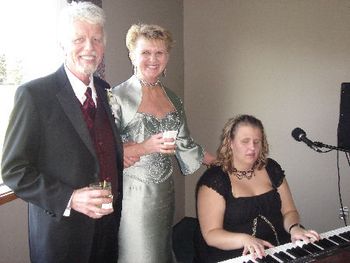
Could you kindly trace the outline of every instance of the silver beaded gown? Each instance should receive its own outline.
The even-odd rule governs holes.
[[[171,156],[157,153],[142,156],[139,162],[124,170],[123,179],[123,205],[119,237],[119,263],[174,263],[175,259],[172,252],[171,234],[175,207],[174,186],[172,174],[173,170]],[[178,135],[176,141],[176,157],[182,172],[185,176],[192,173],[200,167],[204,155],[203,148],[194,142],[189,133],[182,101],[172,91],[163,87],[169,99],[177,111],[170,112],[163,118],[159,119],[146,113],[138,112],[138,108],[141,102],[141,85],[136,77],[132,76],[129,80],[113,88],[109,96],[111,106],[117,125],[122,136],[123,142],[141,142],[153,135],[168,130],[178,130]]]

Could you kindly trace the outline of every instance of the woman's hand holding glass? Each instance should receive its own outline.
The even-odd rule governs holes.
[[[175,141],[174,140],[173,138],[165,138],[163,137],[163,133],[160,133],[153,135],[146,140],[142,143],[145,150],[146,154],[155,153],[157,152],[165,154],[173,154],[175,153],[176,145],[174,144],[170,144]]]
[[[124,143],[124,167],[127,168],[133,165],[140,160],[141,156],[149,154],[158,152],[164,154],[175,154],[176,146],[175,142],[176,138],[175,133],[170,133],[170,137],[163,136],[163,132],[151,136],[141,143],[129,142]]]

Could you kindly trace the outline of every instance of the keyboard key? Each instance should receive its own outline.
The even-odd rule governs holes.
[[[350,231],[346,231],[348,232],[344,232],[338,235],[342,236],[341,237],[345,238],[350,241]]]
[[[299,254],[303,256],[307,256],[310,255],[310,251],[309,253],[308,251],[303,249],[304,248],[298,247],[296,247],[295,250],[298,251]]]
[[[299,251],[295,248],[290,248],[292,249],[288,249],[285,251],[297,258],[300,258],[305,256],[305,255],[304,253],[300,253],[300,251]]]
[[[283,262],[287,262],[293,260],[294,258],[290,256],[286,253],[282,251],[279,252],[274,254],[275,257],[283,261]]]
[[[328,237],[329,240],[330,238],[330,240],[335,242],[340,245],[343,244],[348,243],[349,242],[340,237],[336,235],[333,236]]]
[[[321,239],[317,241],[315,241],[315,244],[319,246],[320,246],[325,249],[329,249],[336,246],[336,244],[332,242],[325,238],[324,238],[322,239]]]
[[[270,255],[266,255],[264,258],[260,259],[259,258],[255,259],[258,263],[278,263],[280,262],[275,259]]]
[[[303,245],[304,250],[305,249],[311,253],[315,253],[323,251],[323,249],[321,249],[321,248],[317,246],[312,243],[308,243],[308,244]]]

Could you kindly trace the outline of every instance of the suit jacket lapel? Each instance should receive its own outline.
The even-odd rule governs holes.
[[[56,95],[58,100],[61,105],[63,110],[71,122],[76,131],[91,153],[96,157],[95,150],[87,127],[82,114],[79,101],[76,97],[71,85],[66,74],[63,66],[56,72],[57,76],[58,87],[59,91]]]

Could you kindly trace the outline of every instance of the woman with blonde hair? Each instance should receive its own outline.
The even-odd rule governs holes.
[[[134,70],[133,76],[123,83],[114,88],[110,101],[111,106],[124,143],[124,163],[127,168],[124,171],[124,192],[119,243],[119,262],[165,263],[174,262],[172,251],[171,236],[175,205],[173,173],[173,167],[171,158],[174,154],[180,166],[182,173],[186,175],[194,172],[203,164],[210,164],[214,159],[211,155],[204,151],[203,147],[195,143],[189,132],[182,100],[173,92],[162,84],[161,78],[165,73],[173,40],[169,31],[157,25],[137,24],[130,27],[126,37],[126,43]],[[176,135],[172,139],[165,136],[169,131]]]
[[[317,232],[304,229],[300,222],[299,215],[294,203],[284,172],[279,164],[274,160],[268,157],[269,148],[264,129],[260,120],[250,115],[240,115],[226,122],[221,138],[216,165],[208,169],[199,180],[196,193],[197,201],[197,213],[200,225],[200,231],[197,231],[196,240],[196,263],[217,262],[252,253],[252,258],[261,258],[265,256],[265,249],[292,241],[301,240],[308,242],[318,240],[319,236]]]

